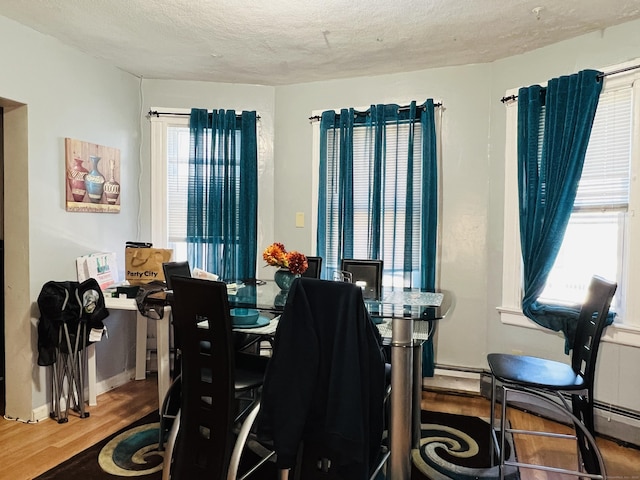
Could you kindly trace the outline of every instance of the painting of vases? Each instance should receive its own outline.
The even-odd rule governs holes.
[[[120,213],[120,149],[98,145],[83,141],[65,138],[65,153],[66,173],[65,177],[66,189],[66,210],[73,212]]]

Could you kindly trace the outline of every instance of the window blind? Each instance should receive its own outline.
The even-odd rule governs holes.
[[[167,211],[168,239],[170,243],[186,241],[187,205],[189,150],[190,135],[188,127],[168,127],[167,132]]]
[[[413,198],[412,224],[412,269],[417,276],[420,268],[421,225],[422,207],[422,152],[421,148],[422,136],[419,128],[414,130],[413,172],[408,172],[408,140],[410,125],[401,123],[387,126],[383,141],[384,147],[383,175],[382,184],[381,255],[387,272],[397,272],[400,282],[404,270],[405,222],[406,216],[405,207],[408,194]],[[372,160],[375,140],[368,135],[371,129],[355,126],[353,137],[353,184],[354,218],[354,258],[373,258],[371,250],[371,237],[373,225],[371,214],[372,208],[374,167]],[[327,166],[327,216],[334,219],[337,214],[338,208],[338,190],[339,166],[338,162],[330,162]],[[327,233],[327,245],[328,265],[339,264],[338,246],[339,242],[337,231],[330,228],[334,225],[330,221]],[[329,130],[327,134],[328,158],[339,158],[339,131]],[[408,183],[412,187],[409,193],[407,187]]]
[[[404,261],[405,241],[406,243],[405,228],[408,214],[412,217],[409,221],[411,226],[412,237],[412,272],[417,273],[420,268],[420,245],[422,240],[421,231],[422,197],[422,136],[419,128],[414,129],[413,169],[409,173],[408,166],[408,140],[410,126],[406,124],[388,125],[385,146],[386,159],[383,180],[383,190],[382,247],[381,255],[384,261],[395,273],[403,272],[405,268]],[[412,208],[411,213],[406,212],[407,198]]]
[[[580,210],[585,209],[626,210],[628,206],[632,131],[632,88],[626,88],[602,93],[598,105],[576,198],[574,208]]]

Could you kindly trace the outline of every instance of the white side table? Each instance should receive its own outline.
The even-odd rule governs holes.
[[[135,299],[109,297],[105,297],[105,305],[108,310],[118,310],[134,312],[136,319],[136,346],[135,379],[143,381],[146,377],[146,354],[147,324],[148,318],[140,313]],[[163,319],[157,320],[157,359],[159,408],[170,385],[169,331],[169,318],[171,314],[170,306],[164,309]],[[95,343],[87,346],[89,405],[97,405],[96,376],[96,368]]]

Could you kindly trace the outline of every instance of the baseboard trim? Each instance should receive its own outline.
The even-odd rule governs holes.
[[[131,381],[135,378],[135,369],[131,369],[123,371],[119,374],[96,383],[96,394],[99,395],[106,392],[123,385]],[[85,392],[85,398],[88,398],[88,392]]]
[[[49,413],[50,409],[49,405],[43,405],[41,406],[36,408],[32,410],[31,415],[31,422],[38,422],[43,420],[49,418]]]

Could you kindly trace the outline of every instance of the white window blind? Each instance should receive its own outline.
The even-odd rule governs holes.
[[[630,164],[632,148],[632,87],[624,88],[603,92],[599,100],[572,215],[567,228],[561,249],[540,299],[557,302],[578,303],[583,301],[591,275],[599,275],[618,282],[619,288],[612,305],[613,310],[620,311],[624,290],[622,278],[624,271],[627,210],[629,202]]]
[[[404,226],[407,213],[405,209],[408,181],[412,187],[413,209],[412,214],[413,274],[414,282],[418,281],[420,269],[421,222],[422,210],[422,171],[421,167],[422,149],[422,136],[419,128],[414,129],[414,150],[413,155],[414,169],[412,178],[408,178],[408,139],[410,126],[406,124],[391,124],[386,126],[386,132],[383,141],[384,149],[380,195],[382,199],[381,232],[381,258],[384,262],[383,285],[403,285],[405,235]],[[374,169],[373,156],[375,139],[369,137],[369,128],[354,126],[353,148],[354,258],[373,258],[370,241],[373,225],[371,216],[374,184]],[[338,162],[328,162],[327,199],[331,199],[327,204],[328,216],[335,217],[338,207],[338,182],[339,172],[334,171],[339,168]],[[337,232],[328,230],[327,235],[327,265],[335,266],[339,265]],[[328,130],[327,135],[328,157],[338,158],[340,153],[339,131]]]
[[[628,206],[632,131],[632,89],[629,87],[601,94],[597,109],[574,208],[578,209],[589,208],[626,210]]]
[[[170,126],[167,130],[167,203],[168,243],[179,243],[186,242],[186,235],[188,176],[190,134],[188,127]]]

